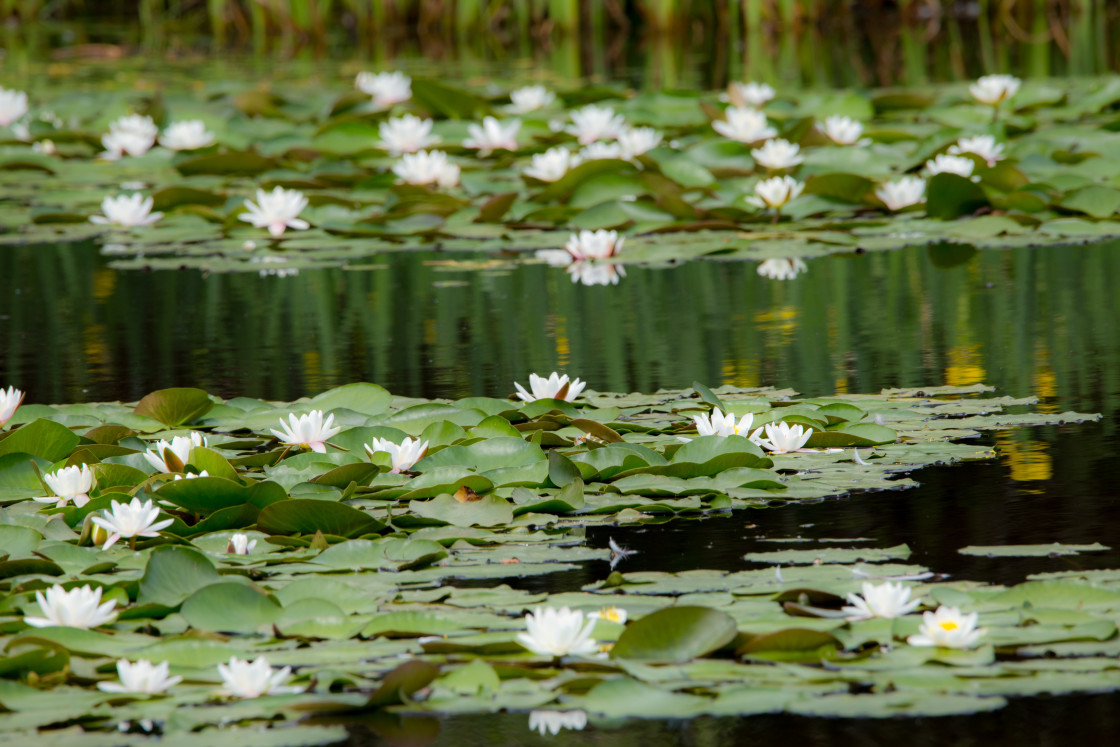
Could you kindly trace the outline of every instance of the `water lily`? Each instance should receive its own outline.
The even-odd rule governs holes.
[[[625,609],[614,606],[608,606],[597,611],[593,611],[587,614],[588,618],[595,619],[599,619],[620,624],[626,624],[629,615]]]
[[[193,150],[206,147],[214,143],[215,135],[207,130],[204,122],[200,120],[186,120],[171,123],[165,130],[159,141],[162,146],[171,150],[180,151]]]
[[[394,156],[419,151],[439,142],[440,138],[431,135],[434,122],[429,119],[423,119],[411,114],[407,114],[401,117],[391,118],[379,124],[380,146]]]
[[[756,109],[747,107],[729,107],[725,112],[725,120],[716,120],[712,122],[713,129],[719,134],[727,138],[744,143],[751,143],[776,137],[778,131],[769,125],[766,115]]]
[[[545,182],[553,182],[559,180],[571,169],[578,165],[581,161],[580,157],[574,154],[566,148],[558,146],[550,149],[543,153],[533,155],[530,164],[524,171],[525,175]]]
[[[791,426],[784,422],[767,424],[752,434],[752,439],[761,446],[775,454],[781,454],[800,450],[809,439],[813,432],[813,428],[805,428],[799,424]],[[758,434],[764,429],[767,437],[759,439]]]
[[[529,714],[529,729],[537,731],[541,736],[558,734],[561,730],[581,730],[585,728],[587,723],[587,713],[581,710],[562,711],[536,710]]]
[[[525,619],[527,632],[518,634],[517,639],[527,649],[536,654],[544,656],[586,655],[597,651],[598,645],[591,635],[595,625],[595,619],[586,617],[582,612],[565,607],[558,609],[547,607],[537,607],[535,612],[526,614]]]
[[[123,227],[131,227],[148,226],[162,218],[163,212],[151,212],[154,203],[151,196],[146,197],[138,193],[134,193],[130,195],[122,195],[115,197],[105,197],[101,204],[102,215],[94,215],[89,218],[92,223],[103,225],[115,225]]]
[[[639,128],[630,128],[619,134],[618,141],[621,158],[629,160],[635,158],[659,146],[663,138],[661,133],[650,127],[641,127]]]
[[[574,261],[566,267],[565,271],[571,278],[572,282],[588,286],[596,286],[617,285],[626,274],[625,269],[622,265],[608,262]]]
[[[139,537],[157,537],[160,531],[173,523],[173,519],[158,520],[160,510],[150,499],[142,503],[138,498],[134,497],[128,504],[111,501],[111,507],[100,516],[93,517],[92,522],[108,531],[109,535],[101,549],[106,550],[120,539],[133,539]]]
[[[36,599],[44,617],[24,617],[24,622],[34,627],[61,626],[88,629],[112,622],[116,617],[115,609],[116,599],[101,603],[102,587],[92,589],[89,584],[68,591],[60,585],[55,584],[44,593],[36,590]]]
[[[841,611],[848,614],[850,620],[858,620],[876,618],[893,618],[907,615],[921,604],[921,599],[910,600],[911,589],[900,583],[887,582],[877,586],[869,582],[862,582],[862,596],[854,593],[847,594],[847,599],[851,606],[844,606]]]
[[[738,422],[734,415],[729,413],[725,415],[719,407],[715,407],[708,415],[694,415],[694,421],[697,432],[700,436],[714,435],[724,437],[732,435],[748,436],[753,420],[753,413],[745,413]]]
[[[3,427],[14,415],[22,403],[25,396],[25,392],[10,386],[6,389],[0,389],[0,427]]]
[[[191,452],[194,447],[205,447],[209,444],[204,434],[192,431],[188,436],[175,436],[170,441],[164,440],[159,440],[142,455],[157,472],[164,473],[179,472],[181,469],[172,469],[166,462],[166,452],[170,451],[181,465],[185,465],[189,460]]]
[[[923,613],[923,620],[918,633],[908,637],[907,642],[914,646],[935,646],[958,649],[974,648],[986,630],[977,628],[978,613],[962,614],[959,608],[941,605],[936,611]]]
[[[976,162],[969,158],[964,156],[941,154],[926,162],[926,169],[931,176],[941,173],[952,173],[966,178],[971,177]]]
[[[755,184],[755,195],[744,198],[749,204],[761,208],[771,208],[778,211],[788,203],[800,195],[804,187],[802,183],[789,176],[782,176],[761,180]]]
[[[770,258],[761,262],[756,270],[759,275],[774,280],[790,280],[795,278],[801,273],[807,271],[807,264],[799,258]]]
[[[399,445],[387,439],[374,438],[371,444],[366,445],[365,449],[371,458],[378,452],[389,453],[392,463],[391,473],[400,473],[408,471],[415,463],[425,455],[429,445],[428,441],[421,442],[419,438],[415,439],[406,436]]]
[[[261,656],[252,661],[242,660],[234,656],[226,664],[218,663],[217,670],[223,681],[224,688],[220,690],[220,694],[249,699],[267,695],[289,694],[302,692],[305,688],[297,686],[289,686],[285,684],[291,677],[291,666],[286,666],[275,671],[265,657]]]
[[[481,125],[474,123],[468,125],[469,137],[463,141],[463,146],[467,148],[478,149],[481,155],[487,155],[493,151],[502,149],[513,151],[518,150],[517,136],[521,126],[520,120],[515,120],[503,125],[497,118],[490,116],[485,116]]]
[[[531,393],[525,390],[520,383],[515,382],[518,398],[525,402],[531,402],[541,399],[558,399],[570,402],[575,400],[587,384],[578,378],[570,381],[567,374],[561,375],[554,371],[547,379],[534,374],[529,374]]]
[[[28,112],[29,107],[27,94],[23,91],[11,90],[0,87],[0,126],[6,127],[20,119]]]
[[[460,173],[460,167],[448,160],[447,154],[441,151],[421,151],[411,154],[404,154],[399,162],[392,167],[392,171],[406,183],[416,185],[424,185],[435,184],[443,188],[450,188],[455,186],[459,183]]]
[[[308,198],[297,190],[288,190],[278,185],[271,193],[261,189],[257,190],[257,203],[247,199],[243,205],[249,211],[238,216],[240,220],[251,223],[254,227],[267,229],[274,238],[283,234],[288,227],[297,230],[309,229],[310,223],[297,217],[308,204]]]
[[[105,692],[115,693],[160,694],[182,681],[182,676],[169,676],[169,663],[165,661],[155,666],[149,660],[141,659],[134,663],[126,659],[119,659],[116,666],[120,683],[106,682],[97,682],[97,688]]]
[[[969,86],[970,94],[980,103],[991,106],[997,106],[1002,102],[1014,96],[1021,86],[1021,80],[1015,76],[998,74],[983,76]]]
[[[231,535],[228,541],[226,549],[226,554],[247,555],[253,550],[257,543],[257,540],[250,540],[247,534],[238,532]]]
[[[566,131],[576,137],[581,145],[585,145],[602,139],[616,139],[626,128],[626,120],[620,115],[616,115],[613,108],[590,105],[575,110],[570,113],[573,124],[567,127]]]
[[[118,160],[125,154],[135,157],[143,155],[155,144],[158,133],[158,129],[151,117],[134,114],[119,118],[110,124],[108,133],[102,137],[102,144],[106,151],[101,156],[109,160]]]
[[[374,106],[381,108],[387,108],[410,99],[412,95],[410,77],[399,72],[388,72],[375,74],[367,72],[357,74],[355,81],[355,87],[372,97]]]
[[[52,496],[34,497],[35,501],[46,503],[54,502],[57,507],[62,507],[72,501],[76,507],[83,507],[90,499],[88,493],[94,487],[95,477],[88,463],[61,468],[52,473],[44,474],[43,479],[54,495]]]
[[[871,141],[865,139],[861,140],[864,128],[862,123],[847,116],[832,115],[826,118],[817,128],[836,145],[865,145]]]
[[[622,146],[617,142],[607,142],[597,141],[589,144],[582,148],[576,156],[582,161],[587,161],[611,159],[619,159],[623,158],[623,153]]]
[[[792,168],[802,163],[804,159],[800,154],[800,149],[799,145],[791,143],[784,139],[771,139],[764,143],[762,147],[751,150],[751,155],[758,164],[769,170],[774,171]]]
[[[765,83],[749,82],[745,83],[733,82],[728,87],[728,99],[736,106],[748,106],[760,108],[775,97],[776,93],[773,87]]]
[[[281,430],[271,429],[271,433],[281,441],[289,446],[305,447],[318,453],[326,453],[326,441],[342,430],[341,426],[332,427],[334,418],[333,414],[327,416],[325,422],[322,410],[314,410],[298,417],[294,414],[290,414],[287,423],[282,417],[280,421]]]
[[[955,155],[966,153],[974,154],[984,159],[990,168],[1003,158],[1004,145],[996,142],[993,135],[980,135],[978,136],[960,138],[957,142],[948,149],[949,153]]]
[[[552,104],[556,98],[555,94],[541,85],[534,85],[520,88],[510,92],[511,105],[506,109],[515,114],[526,114],[546,107]]]
[[[897,180],[884,183],[875,190],[875,195],[890,211],[898,211],[925,201],[925,194],[926,184],[923,178],[915,176],[904,176]]]
[[[593,231],[585,230],[571,234],[565,245],[565,249],[574,261],[580,261],[590,259],[604,259],[615,256],[622,250],[625,239],[619,236],[617,231],[600,229]]]

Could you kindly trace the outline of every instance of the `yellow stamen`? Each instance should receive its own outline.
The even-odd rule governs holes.
[[[952,621],[946,621],[941,623],[942,630],[950,631],[958,629],[959,627],[957,623]]]
[[[612,606],[604,608],[600,611],[600,619],[608,620],[612,622],[620,623],[622,622],[621,615],[617,607]]]

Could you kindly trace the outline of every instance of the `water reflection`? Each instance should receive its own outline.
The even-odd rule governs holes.
[[[800,274],[808,270],[807,264],[803,260],[796,258],[783,259],[775,258],[763,260],[759,265],[757,271],[760,276],[775,280],[790,280],[795,278]]]

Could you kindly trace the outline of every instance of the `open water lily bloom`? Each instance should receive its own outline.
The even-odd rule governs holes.
[[[103,157],[109,160],[118,160],[126,154],[135,157],[143,155],[155,144],[159,132],[151,117],[133,114],[119,118],[110,124],[109,132],[102,137],[102,144],[105,149]]]
[[[589,144],[582,148],[576,156],[582,161],[588,161],[614,159],[619,159],[623,158],[623,151],[620,142],[608,142],[598,141]]]
[[[581,730],[585,728],[587,723],[587,713],[581,710],[563,711],[537,710],[531,712],[529,716],[529,730],[538,732],[541,736],[558,734],[561,730]]]
[[[257,203],[247,199],[243,205],[249,211],[238,216],[240,220],[251,223],[254,227],[267,229],[274,238],[283,234],[288,227],[297,230],[309,229],[310,223],[297,217],[308,204],[308,198],[297,190],[288,190],[278,185],[271,193],[261,189],[257,190]]]
[[[111,508],[99,516],[92,517],[92,522],[106,530],[109,534],[101,549],[106,550],[121,539],[132,539],[138,537],[157,537],[160,531],[173,523],[173,519],[158,521],[160,510],[150,499],[143,503],[135,496],[128,504],[111,501]]]
[[[416,185],[437,185],[442,188],[450,188],[459,184],[461,167],[450,161],[446,153],[439,151],[420,151],[412,154],[403,154],[400,161],[392,167],[393,173],[406,183]]]
[[[182,676],[169,676],[169,663],[165,661],[155,666],[149,660],[141,659],[134,663],[126,659],[120,659],[117,664],[119,682],[98,682],[97,687],[104,692],[124,694],[161,694],[183,680]]]
[[[848,620],[859,620],[875,618],[892,618],[904,616],[915,610],[921,603],[921,599],[911,600],[911,589],[900,583],[887,582],[877,586],[865,581],[862,585],[862,596],[854,593],[847,594],[847,600],[850,606],[844,606],[841,612],[848,613]]]
[[[777,137],[777,130],[769,126],[766,115],[761,112],[749,107],[730,107],[725,110],[725,120],[716,120],[712,122],[713,129],[719,134],[729,139],[744,143],[752,143]]]
[[[783,421],[779,423],[769,423],[756,430],[751,439],[774,454],[782,454],[800,450],[810,438],[813,432],[813,428],[806,428],[799,424],[791,426]],[[759,433],[764,430],[766,434],[765,438],[759,438]]]
[[[34,627],[61,626],[88,629],[112,622],[116,617],[115,609],[116,599],[102,603],[102,587],[94,589],[88,584],[68,591],[58,583],[46,590],[45,594],[41,590],[36,592],[36,599],[42,612],[42,617],[24,617],[24,622]]]
[[[942,173],[955,174],[962,177],[970,178],[975,167],[975,162],[971,159],[964,156],[945,154],[941,154],[926,162],[925,166],[930,176]]]
[[[525,617],[527,632],[517,634],[518,642],[531,652],[543,656],[587,655],[597,651],[599,645],[591,636],[597,619],[586,617],[582,612],[565,607],[559,609],[548,607],[537,607],[533,613],[528,613]]]
[[[570,381],[567,374],[561,375],[554,371],[547,379],[535,374],[529,374],[531,392],[524,389],[520,383],[515,382],[517,397],[526,402],[531,402],[541,399],[559,399],[570,402],[575,400],[587,384],[578,378]]]
[[[650,127],[628,128],[618,136],[618,144],[620,151],[620,157],[628,161],[652,150],[660,145],[663,138],[660,132]]]
[[[732,82],[728,88],[727,98],[736,106],[750,106],[756,108],[761,108],[776,96],[776,90],[767,83],[749,82],[745,83],[737,82]]]
[[[926,185],[925,180],[916,176],[904,176],[897,180],[884,183],[875,190],[875,195],[890,211],[898,211],[924,202]]]
[[[176,436],[169,441],[161,439],[151,446],[143,455],[148,462],[157,472],[164,473],[178,472],[178,469],[171,469],[166,462],[167,456],[166,452],[170,451],[181,464],[186,465],[190,459],[191,451],[196,447],[205,447],[209,444],[204,434],[192,431],[189,436]]]
[[[7,127],[22,118],[28,111],[29,107],[27,94],[23,91],[11,90],[0,87],[0,126]]]
[[[578,165],[581,161],[580,157],[574,154],[566,148],[559,146],[548,149],[545,153],[534,154],[531,159],[530,164],[524,171],[524,175],[546,182],[553,182],[559,180],[571,169]]]
[[[332,427],[334,418],[333,414],[327,416],[325,422],[322,410],[314,410],[298,417],[294,414],[290,414],[287,423],[282,417],[280,421],[281,430],[271,429],[272,434],[286,445],[309,449],[319,453],[326,453],[326,442],[332,437],[341,431],[341,426]]]
[[[54,495],[52,496],[34,497],[35,501],[46,503],[54,502],[56,506],[61,508],[72,501],[76,507],[83,507],[90,499],[88,494],[92,489],[95,482],[95,477],[89,465],[84,464],[61,468],[52,473],[44,474],[43,479]]]
[[[624,237],[620,237],[616,231],[600,229],[595,231],[584,230],[577,233],[573,233],[565,245],[565,249],[574,261],[579,261],[593,259],[606,259],[617,255],[622,249],[624,242]]]
[[[423,119],[411,114],[407,114],[401,117],[391,118],[379,124],[380,147],[394,156],[420,151],[439,142],[440,138],[432,135],[433,121],[429,119]]]
[[[187,151],[207,147],[215,142],[215,135],[206,129],[205,123],[200,120],[185,120],[175,122],[168,126],[159,140],[160,144],[167,149],[177,151]]]
[[[849,117],[834,115],[826,118],[818,127],[822,133],[834,143],[838,145],[867,145],[871,140],[861,139],[864,129],[863,124]]]
[[[226,664],[218,663],[217,668],[224,685],[219,694],[246,699],[256,698],[265,695],[291,694],[303,692],[303,687],[285,685],[291,677],[291,667],[287,666],[274,670],[263,655],[250,662],[234,656]]]
[[[760,276],[775,280],[791,280],[807,270],[806,262],[798,258],[770,258],[761,262],[756,270]]]
[[[620,115],[615,114],[613,108],[589,105],[570,112],[573,124],[565,128],[568,133],[576,137],[581,146],[600,140],[616,139],[627,127],[625,119]]]
[[[714,435],[724,437],[732,435],[738,435],[748,437],[754,417],[752,413],[745,414],[737,422],[734,415],[729,413],[725,415],[719,407],[715,407],[708,415],[694,415],[694,421],[698,435],[703,436]]]
[[[541,85],[525,86],[510,92],[511,104],[506,109],[512,113],[517,114],[525,114],[542,109],[552,104],[556,98],[555,94]]]
[[[805,185],[789,176],[782,176],[761,180],[755,184],[755,195],[745,197],[746,202],[756,207],[765,209],[770,208],[777,211],[801,194]]]
[[[962,614],[959,608],[941,605],[936,611],[923,613],[923,622],[919,629],[919,633],[909,636],[907,642],[913,646],[936,646],[945,648],[962,649],[974,648],[986,630],[977,627],[978,613]]]
[[[958,142],[949,148],[948,153],[954,155],[969,153],[974,154],[984,159],[990,168],[1004,158],[1004,146],[996,141],[993,135],[980,135],[976,136],[959,138]]]
[[[22,403],[25,396],[25,392],[10,386],[6,389],[0,389],[0,427],[3,427],[14,415]]]
[[[114,225],[124,227],[137,227],[151,225],[163,217],[163,212],[152,212],[153,199],[150,195],[146,197],[138,193],[130,195],[122,195],[115,197],[105,197],[101,204],[102,215],[94,215],[89,218],[92,223],[103,225]]]
[[[1021,85],[1021,80],[1014,76],[997,74],[982,76],[974,83],[970,85],[969,90],[974,99],[983,104],[991,106],[997,106],[1002,102],[1014,96],[1018,91]]]
[[[759,148],[751,150],[751,155],[758,164],[771,171],[775,171],[793,168],[802,163],[804,159],[800,154],[800,149],[799,145],[791,143],[784,139],[770,139]]]
[[[428,441],[421,442],[419,438],[415,439],[406,436],[399,445],[387,439],[374,438],[371,444],[365,445],[365,449],[371,458],[377,453],[382,452],[389,454],[392,464],[391,473],[400,473],[408,471],[415,463],[425,455],[429,445]]]
[[[514,151],[518,150],[517,136],[520,130],[521,124],[520,120],[514,120],[506,124],[491,116],[486,116],[481,125],[474,123],[468,125],[469,137],[463,141],[463,147],[477,149],[480,155],[486,155],[496,150],[505,150]]]
[[[368,72],[362,72],[357,75],[355,81],[355,87],[371,96],[373,105],[379,108],[386,108],[408,100],[412,97],[410,77],[399,72],[372,73]]]

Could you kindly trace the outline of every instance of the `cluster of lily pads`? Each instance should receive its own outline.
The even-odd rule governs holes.
[[[122,267],[198,266],[220,271],[247,270],[281,275],[426,243],[450,250],[516,250],[566,268],[574,281],[597,284],[619,283],[626,262],[656,263],[698,257],[758,260],[761,274],[784,280],[804,271],[806,259],[824,254],[949,242],[996,246],[1068,242],[1120,235],[1116,173],[1118,78],[1024,83],[1008,75],[990,75],[964,88],[781,94],[763,83],[733,83],[722,96],[676,92],[642,93],[594,87],[559,93],[538,85],[507,91],[473,91],[397,73],[359,74],[353,93],[318,89],[242,90],[228,84],[200,95],[174,91],[139,102],[139,111],[108,119],[129,102],[121,92],[35,94],[51,109],[32,110],[26,93],[0,89],[0,123],[12,134],[0,146],[0,191],[24,207],[4,215],[2,241],[40,241],[101,236]]]
[[[612,540],[605,548],[586,545],[587,525],[640,523],[913,485],[904,474],[930,464],[993,457],[992,449],[960,442],[992,429],[1093,419],[1094,415],[1028,412],[1033,400],[981,397],[985,387],[888,390],[878,394],[806,399],[789,390],[694,387],[648,394],[598,392],[557,373],[531,379],[508,398],[483,396],[447,401],[396,397],[374,384],[350,384],[292,404],[216,398],[198,389],[159,390],[132,404],[25,405],[18,389],[0,390],[0,695],[0,734],[15,741],[36,737],[95,743],[109,730],[138,745],[157,735],[235,727],[244,744],[329,743],[346,737],[344,729],[301,721],[312,713],[338,720],[375,709],[415,712],[524,711],[541,734],[621,716],[655,717],[772,712],[875,715],[963,713],[1000,707],[1008,695],[1112,689],[1118,682],[1120,572],[1064,572],[1009,588],[946,579],[906,561],[909,549],[865,547],[861,538],[840,538],[830,545],[747,554],[741,571],[625,572],[631,552]],[[582,589],[543,594],[500,583],[575,568],[601,562]],[[1026,554],[1090,552],[1104,547],[1020,548]]]

